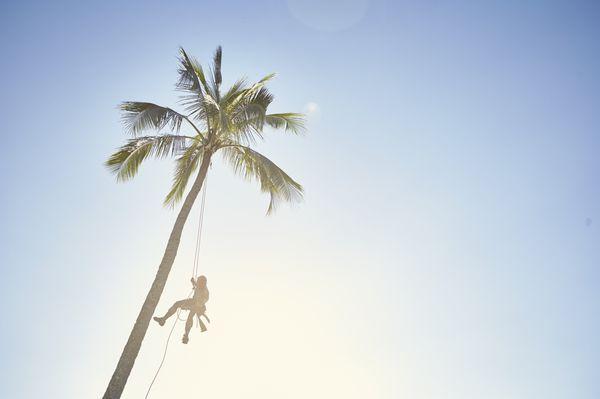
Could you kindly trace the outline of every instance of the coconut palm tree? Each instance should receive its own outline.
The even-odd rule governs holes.
[[[184,224],[201,189],[213,156],[219,152],[237,174],[248,180],[257,180],[262,191],[271,195],[267,213],[271,213],[281,201],[299,201],[302,197],[302,187],[272,161],[250,147],[258,140],[262,140],[265,125],[297,135],[304,131],[304,115],[297,113],[266,113],[273,97],[265,85],[274,75],[269,75],[254,84],[247,84],[245,79],[238,80],[225,92],[221,91],[222,76],[221,69],[222,51],[220,45],[216,50],[209,73],[205,73],[201,65],[181,48],[176,89],[182,93],[181,101],[184,111],[180,113],[170,108],[147,102],[125,102],[121,104],[122,118],[126,130],[133,136],[107,160],[106,165],[119,181],[126,181],[134,177],[143,161],[149,158],[175,157],[175,168],[172,186],[164,201],[165,206],[173,207],[183,199],[188,181],[193,177],[193,183],[183,202],[176,219],[155,278],[139,313],[103,398],[120,398],[137,356],[150,321],[159,301],[177,253]],[[153,135],[140,135],[147,131],[154,131]],[[191,133],[183,135],[184,127]]]

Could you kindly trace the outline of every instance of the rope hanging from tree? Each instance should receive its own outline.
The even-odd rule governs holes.
[[[206,198],[206,191],[207,187],[208,173],[203,185],[201,201],[198,227],[195,250],[194,261],[192,272],[192,278],[198,278],[199,254],[201,244],[204,213]]]
[[[198,277],[200,248],[201,244],[206,196],[208,175],[207,175],[204,182],[202,190],[198,226],[192,271],[192,279],[196,279]],[[178,321],[184,321],[187,319],[181,319],[180,314],[182,313],[181,309],[177,309],[177,314],[167,338],[161,361],[149,386],[144,398],[147,399],[165,361],[171,337],[176,325]],[[193,290],[188,295],[188,299],[193,295]]]

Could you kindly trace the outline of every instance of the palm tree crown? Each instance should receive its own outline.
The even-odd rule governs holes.
[[[236,173],[249,180],[257,180],[262,191],[271,195],[267,214],[271,213],[281,201],[299,201],[302,197],[302,187],[272,161],[250,147],[257,141],[263,139],[263,129],[265,125],[294,134],[304,133],[304,115],[297,113],[266,113],[274,96],[266,89],[266,84],[275,74],[268,75],[254,84],[247,84],[245,79],[238,80],[223,95],[221,91],[222,75],[221,68],[222,50],[220,45],[215,52],[210,73],[206,75],[199,62],[180,49],[177,90],[181,92],[181,103],[185,111],[180,113],[170,108],[147,102],[125,102],[120,105],[124,127],[133,136],[111,156],[105,164],[122,182],[134,177],[143,161],[150,157],[176,156],[176,164],[172,187],[164,201],[165,205],[173,207],[182,199],[187,183],[204,157],[210,157],[218,151],[230,163]],[[191,136],[180,133],[184,125],[192,130]],[[155,135],[140,135],[153,130]]]

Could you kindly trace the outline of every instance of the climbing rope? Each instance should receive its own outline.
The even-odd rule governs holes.
[[[196,279],[198,275],[199,261],[199,253],[201,244],[203,224],[205,204],[206,200],[206,194],[208,178],[208,173],[205,178],[202,190],[202,195],[200,209],[198,228],[194,259],[193,267],[192,272],[192,277]]]
[[[152,387],[157,378],[160,371],[164,363],[168,349],[170,338],[179,319],[179,315],[180,311],[178,309],[177,313],[177,317],[174,321],[168,336],[163,354],[161,361],[149,386],[144,399],[147,399],[151,390]]]
[[[192,272],[192,278],[197,278],[198,272],[200,248],[203,225],[204,213],[206,198],[207,180],[208,174],[205,178],[202,190],[199,219],[193,265]],[[181,309],[177,309],[177,314],[167,338],[163,354],[161,361],[149,386],[144,399],[147,399],[152,387],[156,380],[165,361],[171,337],[175,327],[178,321],[184,321],[187,319],[180,319]],[[189,299],[193,294],[193,289],[188,296]]]

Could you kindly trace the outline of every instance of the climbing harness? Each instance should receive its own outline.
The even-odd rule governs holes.
[[[200,211],[194,257],[194,261],[192,269],[192,278],[197,280],[199,265],[200,248],[202,236],[204,213],[206,198],[206,194],[208,177],[207,173],[202,189]],[[172,326],[167,338],[163,354],[161,361],[149,386],[144,399],[147,399],[152,387],[156,380],[165,361],[171,337],[175,327],[178,321],[185,321],[186,319],[179,318],[182,311],[182,309],[178,309]],[[193,294],[193,289],[188,295],[189,299]],[[210,324],[210,319],[205,315],[204,316]],[[200,315],[197,316],[199,322]]]

